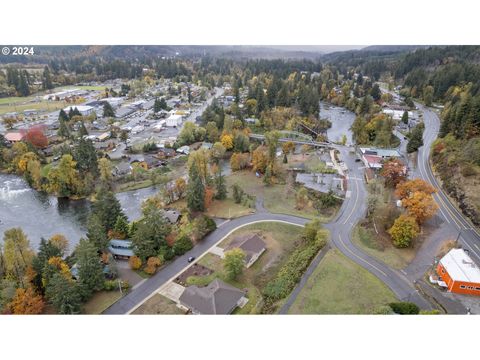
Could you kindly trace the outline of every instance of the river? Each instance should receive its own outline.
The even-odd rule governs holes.
[[[328,119],[332,122],[332,127],[327,130],[327,135],[329,140],[335,142],[341,141],[342,135],[347,135],[347,145],[353,144],[352,135],[350,128],[354,121],[356,114],[344,108],[331,105],[327,103],[321,102],[320,105],[320,117]]]
[[[0,242],[3,242],[3,234],[5,230],[15,227],[21,227],[27,235],[33,248],[37,249],[41,237],[48,238],[54,234],[61,233],[67,237],[70,243],[71,250],[79,240],[86,232],[86,220],[89,212],[90,204],[87,200],[72,201],[57,198],[31,189],[23,179],[15,175],[5,174],[0,174]],[[332,126],[327,133],[330,141],[338,141],[343,134],[347,135],[347,143],[352,144],[350,127],[355,118],[355,114],[341,108],[321,103],[321,118],[327,118],[332,122]],[[152,187],[116,194],[125,213],[130,220],[139,219],[141,212],[141,203],[147,198],[157,193],[159,189]],[[229,163],[225,161],[222,165],[222,170],[225,175],[230,174]]]
[[[33,248],[38,248],[41,237],[48,238],[54,234],[61,233],[67,237],[70,243],[71,250],[79,240],[86,232],[86,220],[89,212],[90,204],[87,200],[72,201],[64,199],[60,199],[31,189],[23,179],[15,175],[0,174],[0,242],[3,242],[3,234],[5,230],[15,227],[21,227],[28,237]],[[142,201],[155,194],[158,190],[152,187],[116,194],[125,213],[131,220],[137,219],[140,215]]]

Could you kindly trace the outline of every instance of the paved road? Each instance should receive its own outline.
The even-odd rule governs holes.
[[[425,129],[423,139],[425,145],[418,150],[418,165],[416,170],[416,175],[430,183],[438,189],[438,193],[434,195],[435,199],[439,206],[439,212],[442,219],[447,223],[446,226],[450,233],[456,233],[459,238],[460,243],[469,251],[470,256],[474,259],[476,263],[480,263],[480,234],[470,222],[451,201],[444,191],[431,169],[429,157],[432,143],[437,138],[440,126],[440,120],[436,112],[420,104],[416,104],[424,112]]]
[[[366,209],[366,199],[367,193],[364,182],[362,164],[355,162],[355,156],[349,153],[349,148],[340,148],[341,156],[345,161],[350,171],[348,178],[348,186],[351,195],[345,200],[336,218],[331,223],[324,225],[331,231],[331,245],[337,248],[353,261],[368,270],[386,284],[396,295],[400,299],[414,302],[423,309],[432,309],[431,304],[422,297],[415,288],[413,283],[407,279],[405,275],[396,270],[392,269],[368,255],[352,243],[350,239],[353,228],[358,221],[364,217]],[[191,250],[168,265],[151,278],[146,281],[110,307],[103,313],[110,314],[126,314],[134,309],[159,288],[184,269],[188,265],[187,261],[188,257],[193,256],[197,258],[206,252],[214,245],[237,228],[258,221],[284,221],[302,226],[310,220],[293,216],[268,213],[261,204],[257,204],[259,211],[255,214],[239,218],[226,222]],[[294,292],[292,296],[299,293],[313,271],[320,262],[319,260],[313,263]],[[295,298],[290,298],[282,309],[283,313],[287,312]]]
[[[191,256],[198,258],[226,236],[237,228],[243,226],[256,222],[269,221],[274,221],[287,222],[303,226],[310,220],[292,216],[268,213],[262,212],[228,221],[224,223],[215,231],[206,237],[196,246],[184,255],[179,257],[159,271],[158,273],[134,289],[124,297],[115,303],[104,312],[106,314],[126,314],[134,309],[159,288],[180,272],[184,270],[188,264],[187,259]]]
[[[359,265],[368,270],[388,286],[400,300],[413,302],[423,309],[433,309],[432,305],[416,290],[413,283],[401,272],[391,268],[367,254],[351,242],[351,237],[354,226],[365,217],[367,192],[363,174],[363,164],[359,162],[355,162],[355,155],[349,153],[348,148],[340,148],[341,156],[350,171],[347,176],[348,182],[348,192],[350,196],[346,198],[336,218],[331,222],[324,226],[330,230],[331,240],[331,246],[337,248],[346,256]],[[318,261],[306,273],[289,298],[281,310],[281,313],[286,314],[297,296],[320,261]]]

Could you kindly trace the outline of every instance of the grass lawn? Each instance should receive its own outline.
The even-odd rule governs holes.
[[[270,186],[264,186],[262,178],[257,178],[253,172],[249,170],[235,172],[231,175],[226,177],[227,186],[229,191],[231,191],[230,187],[235,183],[239,184],[240,186],[247,194],[256,196],[264,199],[264,205],[267,210],[273,213],[292,215],[311,219],[314,218],[320,218],[320,221],[327,221],[331,218],[330,214],[321,215],[321,214],[309,204],[304,209],[300,210],[296,209],[295,195],[295,191],[288,192],[286,184],[277,184]]]
[[[84,304],[83,309],[83,314],[100,314],[110,306],[122,297],[121,293],[118,291],[100,291],[95,293],[89,301]]]
[[[149,179],[144,180],[135,182],[134,181],[121,184],[117,184],[115,190],[117,192],[124,192],[129,191],[136,190],[149,187],[153,185],[150,179]]]
[[[255,209],[247,207],[241,204],[236,204],[233,199],[229,198],[223,200],[214,200],[210,206],[205,213],[207,215],[211,217],[230,219],[239,217],[255,213]]]
[[[185,314],[182,310],[176,306],[175,302],[159,294],[156,294],[148,300],[135,310],[132,314],[136,315],[140,315],[147,314],[145,315],[160,314],[167,314],[171,315],[180,314]]]
[[[69,104],[63,101],[47,101],[31,102],[25,103],[25,98],[18,98],[21,100],[17,102],[15,101],[10,103],[6,102],[0,104],[0,115],[11,112],[17,112],[21,113],[25,110],[29,109],[40,111],[46,110],[47,111],[53,111],[58,110],[64,108]],[[6,99],[11,99],[10,97]]]
[[[373,230],[362,227],[364,226],[357,225],[354,229],[352,239],[353,243],[355,244],[367,253],[388,265],[396,269],[403,269],[414,259],[416,252],[415,248],[400,249],[393,246],[390,240],[381,239]]]
[[[371,314],[375,308],[390,302],[397,301],[392,291],[376,277],[334,249],[329,251],[307,282],[289,311],[290,314]]]
[[[223,260],[218,256],[211,253],[208,253],[199,260],[199,264],[204,266],[214,271],[213,273],[207,276],[190,276],[187,280],[187,284],[192,285],[204,286],[211,282],[214,278],[219,278],[228,283],[241,289],[247,289],[248,302],[244,307],[235,310],[234,314],[252,314],[259,313],[261,309],[261,292],[266,283],[274,277],[278,270],[285,262],[288,258],[289,254],[296,248],[296,241],[299,237],[302,231],[302,227],[280,223],[270,222],[266,222],[249,225],[236,231],[219,244],[220,248],[228,245],[234,237],[242,234],[255,232],[262,236],[267,246],[267,250],[262,255],[250,268],[244,268],[243,273],[234,281],[226,279],[223,269]]]

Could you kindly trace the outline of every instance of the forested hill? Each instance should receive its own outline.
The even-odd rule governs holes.
[[[424,49],[419,49],[402,57],[395,66],[395,81],[405,83],[401,94],[423,100],[428,105],[436,102],[444,105],[441,115],[442,121],[440,131],[440,138],[433,144],[432,155],[435,168],[442,180],[444,186],[451,196],[457,200],[462,211],[471,218],[475,224],[480,225],[480,184],[478,180],[480,173],[480,46],[449,46]]]

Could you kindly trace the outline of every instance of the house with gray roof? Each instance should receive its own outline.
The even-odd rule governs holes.
[[[248,269],[263,253],[266,249],[266,245],[262,238],[256,234],[248,234],[246,235],[241,235],[234,238],[227,248],[226,251],[236,248],[240,248],[245,254],[245,265]]]
[[[208,285],[204,287],[199,287],[195,285],[189,286],[185,289],[179,298],[179,303],[190,310],[194,314],[212,315],[213,314],[226,315],[232,313],[235,308],[244,306],[249,301],[245,296],[245,291],[239,289],[227,284],[221,280],[215,279]]]

